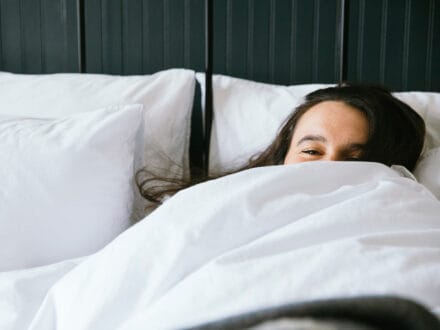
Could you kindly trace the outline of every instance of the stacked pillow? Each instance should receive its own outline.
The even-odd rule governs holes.
[[[104,109],[54,120],[0,116],[0,206],[0,271],[35,266],[92,253],[105,245],[128,226],[133,198],[132,180],[134,160],[135,139],[142,120],[142,105],[132,105]]]
[[[148,205],[139,194],[135,186],[134,173],[142,167],[168,175],[183,177],[189,174],[188,157],[191,112],[194,94],[195,80],[193,71],[181,69],[171,69],[151,75],[139,76],[118,76],[87,74],[22,75],[0,72],[0,271],[43,265],[69,258],[79,257],[95,252],[135,221],[142,219],[148,212]]]

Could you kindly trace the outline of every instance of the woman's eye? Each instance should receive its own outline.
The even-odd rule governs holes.
[[[308,155],[314,156],[319,155],[319,152],[315,150],[303,150],[302,152]]]

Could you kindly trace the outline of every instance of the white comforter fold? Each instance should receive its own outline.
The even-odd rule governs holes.
[[[80,261],[69,261],[37,269],[0,274],[0,329],[164,329],[185,327],[256,309],[313,299],[378,294],[393,294],[415,299],[440,315],[440,202],[421,185],[385,166],[373,163],[315,162],[305,164],[260,168],[247,171],[195,186],[179,193],[145,219],[122,234],[101,251]]]

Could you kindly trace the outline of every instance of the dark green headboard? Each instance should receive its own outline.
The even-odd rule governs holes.
[[[440,0],[213,0],[213,72],[272,83],[287,84],[319,82],[326,83],[337,82],[343,73],[345,79],[351,81],[365,81],[384,84],[396,90],[425,90],[440,91]],[[205,68],[205,2],[210,0],[0,0],[0,70],[25,73],[80,72],[123,74],[151,73],[171,67],[183,67],[203,72]],[[345,17],[345,34],[340,31]]]
[[[388,86],[394,90],[413,90],[440,91],[440,1],[436,0],[246,0],[214,0],[214,72],[278,84],[313,83],[330,83],[342,80],[377,83]]]
[[[169,68],[183,67],[203,72],[204,66],[204,0],[41,0],[0,0],[0,70],[23,73],[84,72],[118,74],[146,74]]]

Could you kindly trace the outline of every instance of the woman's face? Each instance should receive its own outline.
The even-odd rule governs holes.
[[[312,107],[301,116],[295,128],[289,149],[284,160],[284,164],[292,164],[301,162],[322,160],[333,161],[344,161],[357,160],[361,157],[368,139],[368,121],[364,114],[358,110],[340,101],[324,101]]]

